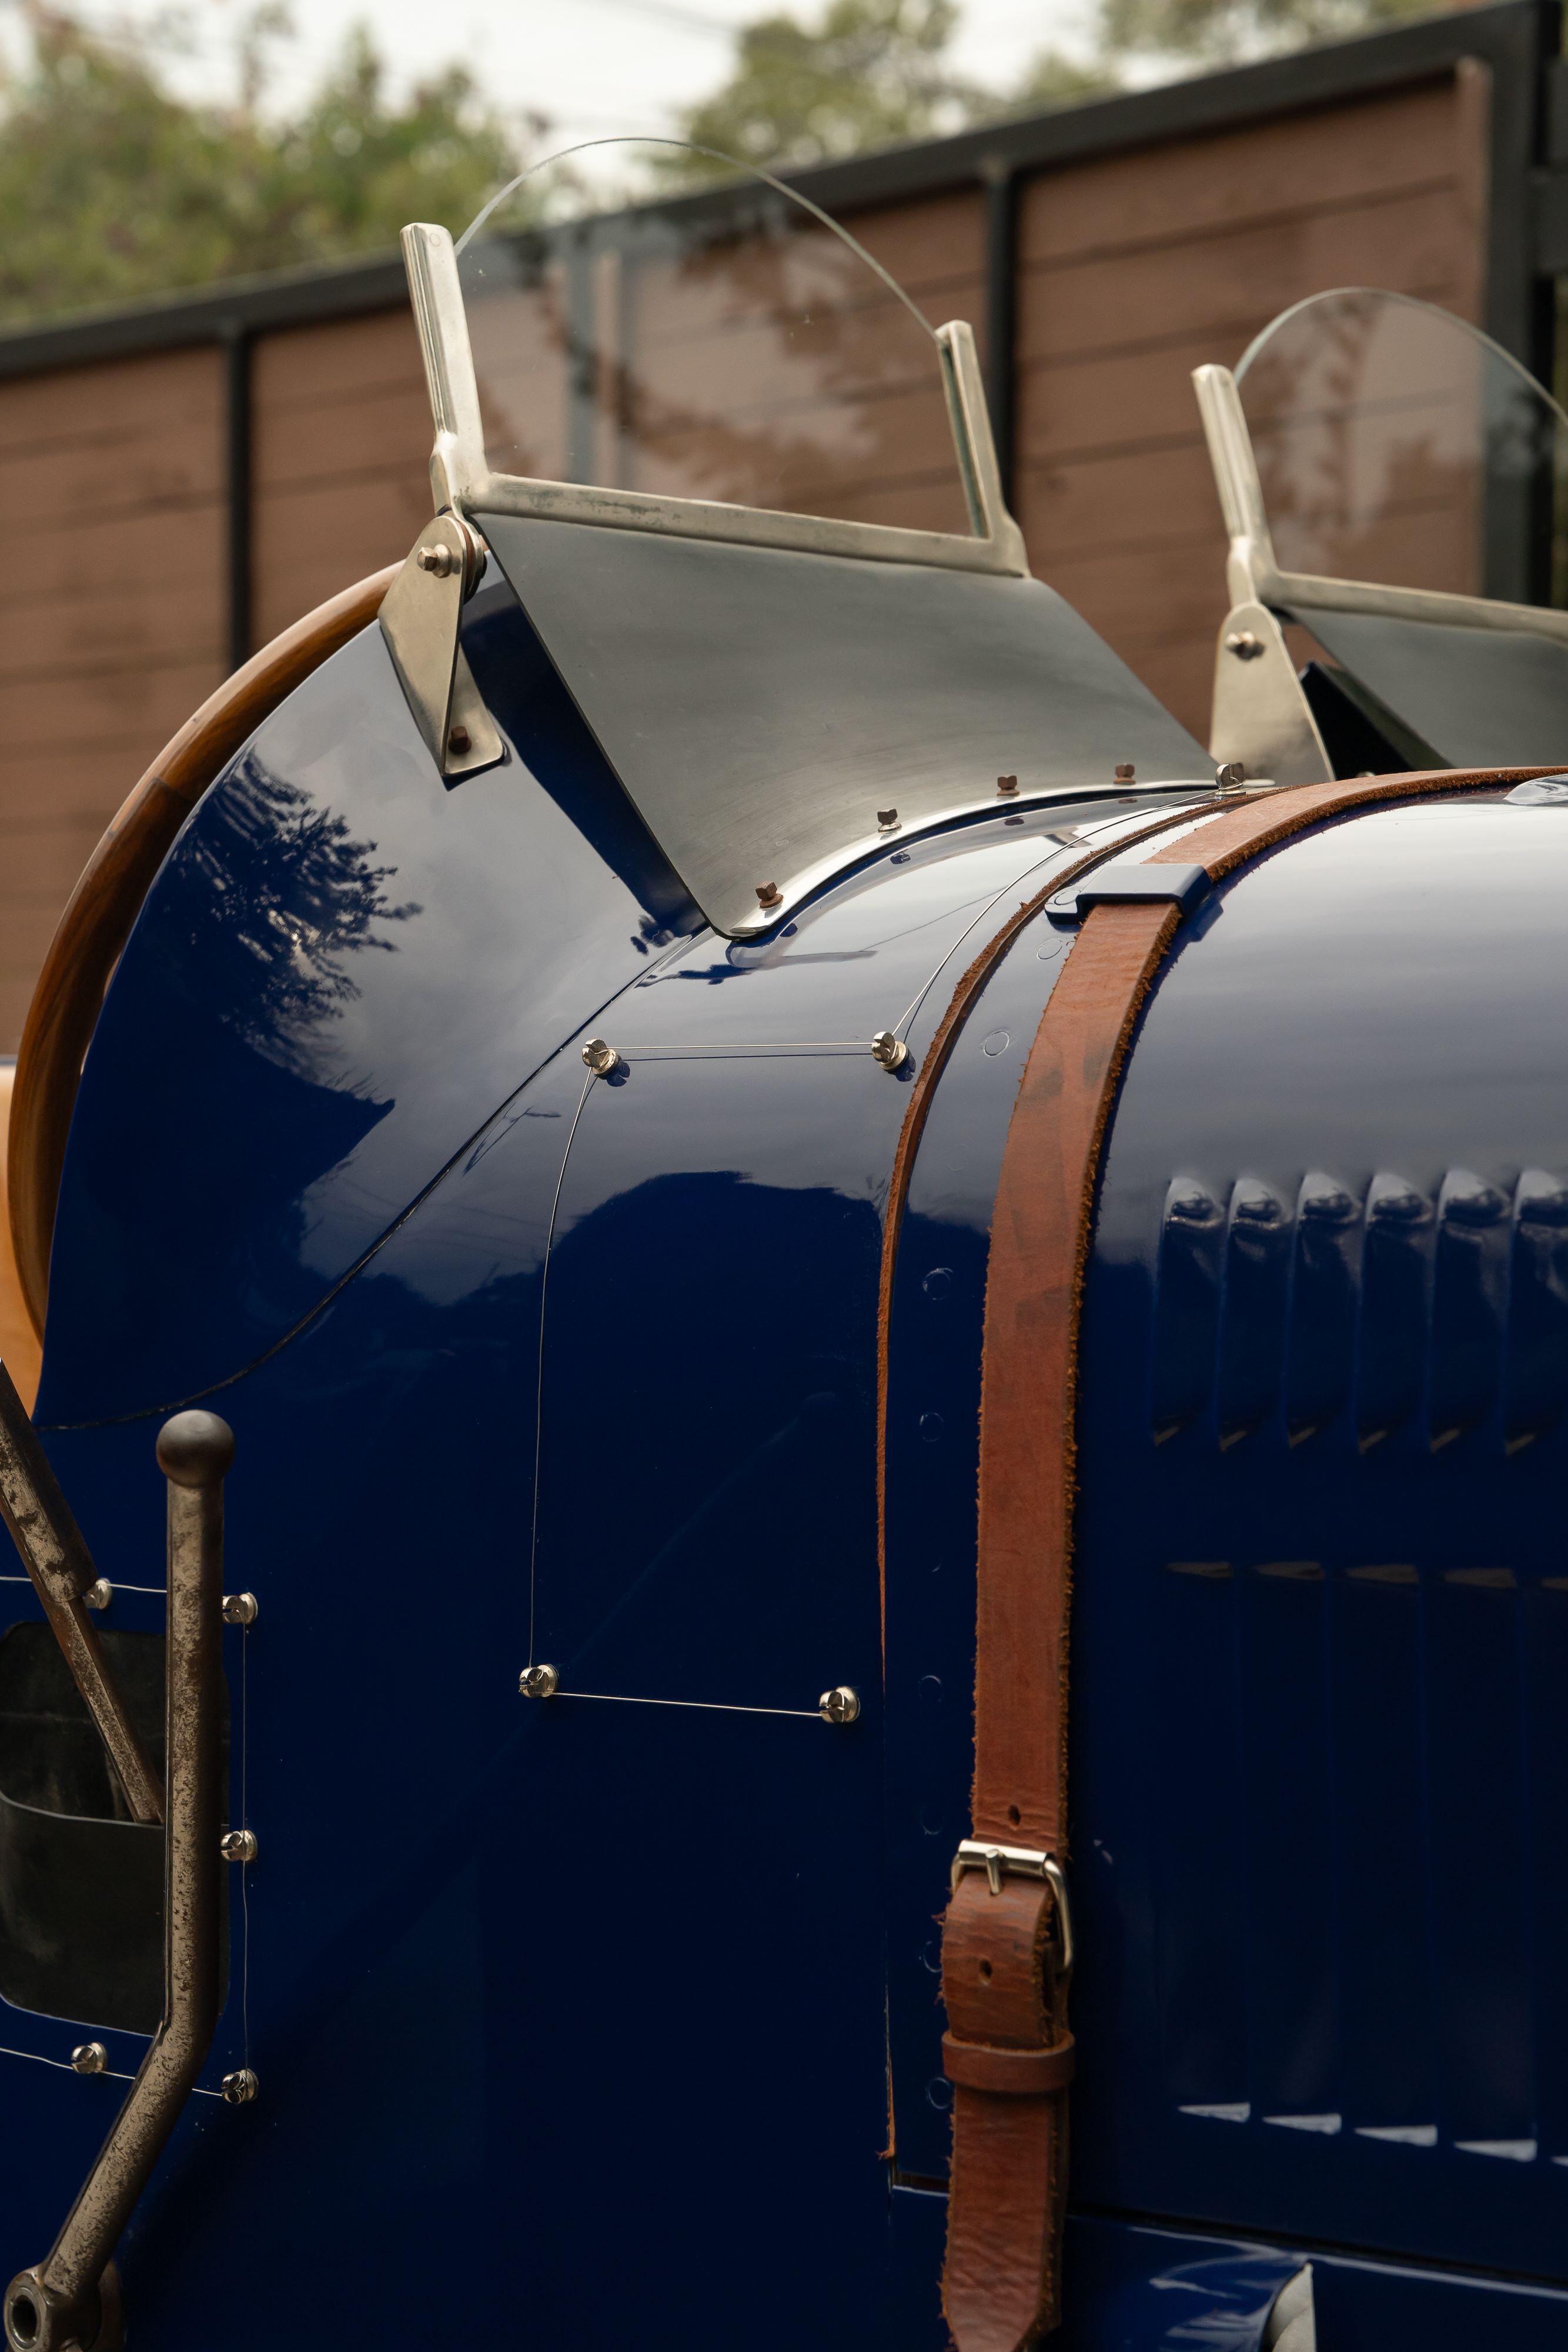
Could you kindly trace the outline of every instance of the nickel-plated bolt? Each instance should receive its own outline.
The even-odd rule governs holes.
[[[419,568],[437,577],[448,577],[457,569],[459,559],[453,550],[441,541],[419,550],[417,560]]]
[[[1261,656],[1266,649],[1263,642],[1253,631],[1230,632],[1225,639],[1226,648],[1243,662]]]
[[[102,2074],[107,2070],[109,2061],[107,2048],[100,2042],[93,2041],[73,2047],[70,2057],[70,2065],[78,2074],[89,2075]]]
[[[250,2068],[241,2068],[223,2076],[221,2086],[223,2098],[228,2103],[235,2105],[249,2104],[256,2098],[259,2087],[257,2076]]]
[[[593,1037],[586,1041],[581,1049],[581,1059],[591,1074],[601,1076],[610,1076],[621,1064],[621,1057],[616,1049],[601,1038]]]
[[[1239,793],[1245,788],[1245,768],[1241,762],[1230,761],[1218,766],[1216,777],[1217,789],[1221,795]]]
[[[879,832],[886,833],[900,829],[900,821],[898,812],[895,808],[876,811],[877,828]]]
[[[222,1836],[220,1849],[223,1859],[231,1863],[252,1864],[257,1859],[258,1846],[255,1833],[248,1830],[229,1831]]]
[[[999,775],[997,780],[997,790],[998,794],[1004,796],[1015,796],[1019,790],[1019,781],[1016,775]]]
[[[102,1612],[110,1606],[113,1597],[113,1585],[108,1579],[99,1577],[81,1595],[84,1605],[94,1612]]]
[[[781,903],[782,894],[775,882],[768,881],[756,887],[756,895],[760,907],[769,908]]]
[[[447,740],[449,751],[457,754],[466,753],[471,748],[471,739],[469,731],[465,726],[460,723],[450,729]]]
[[[857,1692],[851,1686],[838,1685],[823,1693],[819,1702],[819,1711],[823,1719],[831,1724],[844,1725],[852,1723],[857,1719],[862,1708]]]
[[[259,1612],[259,1606],[256,1596],[248,1591],[224,1596],[221,1612],[225,1622],[232,1625],[249,1626],[256,1622]]]
[[[519,1676],[519,1690],[522,1695],[544,1698],[556,1695],[559,1685],[559,1671],[553,1664],[539,1664],[528,1666]]]
[[[871,1042],[872,1056],[881,1066],[889,1071],[896,1071],[908,1058],[908,1046],[890,1031],[875,1032]]]

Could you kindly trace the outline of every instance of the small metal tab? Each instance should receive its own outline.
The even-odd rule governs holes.
[[[598,1038],[589,1038],[581,1047],[581,1058],[586,1067],[596,1076],[604,1077],[612,1074],[621,1065],[621,1057],[617,1051],[604,1040]]]
[[[891,1072],[899,1069],[908,1058],[908,1046],[890,1031],[881,1031],[873,1034],[871,1043],[872,1057],[883,1068]]]
[[[1056,1907],[1061,1949],[1058,1972],[1064,1977],[1072,1971],[1074,1947],[1071,1911],[1063,1875],[1054,1855],[1040,1850],[1023,1849],[967,1839],[960,1843],[951,1867],[951,1888],[956,1893],[965,1872],[979,1869],[986,1871],[990,1895],[999,1896],[1005,1877],[1028,1877],[1046,1881],[1051,1887]]]
[[[221,2087],[223,2098],[231,2105],[241,2105],[254,2102],[258,2094],[258,2079],[255,2072],[248,2067],[236,2070],[225,2075],[222,2080]]]
[[[247,1627],[256,1623],[259,1612],[259,1605],[256,1596],[248,1591],[224,1596],[222,1610],[223,1620],[227,1624]]]
[[[94,2075],[107,2072],[109,2058],[106,2047],[100,2042],[93,2041],[77,2046],[72,2050],[69,2062],[72,2069],[81,2075]]]
[[[857,1720],[861,1711],[861,1705],[857,1692],[851,1686],[838,1685],[823,1693],[819,1702],[819,1712],[824,1720],[833,1725],[846,1725]]]
[[[229,1863],[250,1864],[257,1859],[258,1844],[255,1833],[247,1829],[225,1832],[220,1842],[220,1851],[224,1859]]]
[[[538,1664],[526,1667],[519,1678],[519,1693],[533,1697],[547,1698],[555,1695],[559,1687],[559,1671],[553,1664]]]
[[[110,1580],[99,1576],[81,1595],[84,1605],[94,1612],[107,1611],[112,1601],[114,1589]]]

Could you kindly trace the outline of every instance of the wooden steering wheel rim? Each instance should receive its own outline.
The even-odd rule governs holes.
[[[183,727],[122,803],[78,879],[52,940],[32,996],[18,1053],[9,1121],[9,1213],[15,1262],[26,1310],[40,1339],[44,1325],[52,1238],[68,1138],[82,1067],[107,985],[152,881],[186,816],[251,733],[304,678],[373,619],[400,565],[393,564],[349,588],[293,625],[228,678]]]

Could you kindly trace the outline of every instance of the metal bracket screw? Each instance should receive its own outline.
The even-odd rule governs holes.
[[[94,2040],[73,2048],[70,2057],[70,2066],[80,2075],[93,2075],[104,2073],[108,2069],[109,2055],[105,2045]]]
[[[1130,783],[1135,780],[1135,764],[1132,762],[1124,762],[1114,765],[1114,781],[1120,783]]]
[[[871,1041],[871,1051],[873,1057],[883,1068],[891,1072],[899,1069],[908,1058],[909,1048],[890,1031],[882,1031],[874,1034]]]
[[[823,1693],[819,1701],[819,1712],[824,1720],[833,1725],[846,1725],[857,1720],[861,1711],[861,1704],[857,1692],[851,1686],[838,1685]]]
[[[459,557],[444,542],[420,549],[417,558],[418,569],[442,578],[449,576],[458,569]]]
[[[900,830],[901,823],[897,809],[891,808],[884,810],[877,810],[876,814],[877,828],[879,833],[885,834]]]
[[[226,2074],[223,2078],[221,2085],[222,2095],[225,2101],[232,2105],[242,2105],[253,2102],[258,2095],[258,2079],[255,2072],[247,2067]]]
[[[1019,781],[1016,775],[999,775],[997,780],[997,789],[998,795],[1011,797],[1019,793]]]
[[[256,1623],[259,1612],[259,1606],[256,1596],[248,1591],[224,1596],[222,1606],[223,1622],[229,1624],[247,1627]]]
[[[555,1695],[559,1687],[559,1671],[553,1664],[539,1664],[526,1667],[519,1678],[519,1693],[533,1697],[547,1698]]]
[[[1247,661],[1261,656],[1266,650],[1264,643],[1252,630],[1228,633],[1225,641],[1226,648],[1240,660]]]
[[[581,1060],[594,1076],[606,1077],[621,1066],[622,1058],[616,1050],[605,1041],[595,1037],[585,1042],[581,1049]]]
[[[107,1610],[113,1599],[113,1585],[108,1579],[99,1577],[82,1592],[81,1597],[84,1606],[95,1612]]]
[[[252,1864],[257,1859],[258,1844],[255,1833],[247,1829],[225,1832],[220,1843],[220,1851],[224,1859],[229,1863]]]
[[[1218,794],[1224,796],[1239,793],[1245,789],[1246,777],[1244,766],[1239,761],[1228,761],[1217,768],[1216,782]]]
[[[781,903],[782,894],[775,882],[769,881],[754,887],[759,906],[765,908],[770,908]]]

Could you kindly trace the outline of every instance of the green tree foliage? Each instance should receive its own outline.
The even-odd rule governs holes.
[[[755,163],[802,163],[842,156],[873,146],[929,136],[967,121],[979,94],[956,78],[946,57],[957,18],[956,0],[830,0],[820,23],[810,26],[787,12],[765,16],[737,32],[734,69],[722,88],[685,112],[682,136]],[[695,159],[674,159],[670,167],[682,176],[712,176],[725,167]]]
[[[1046,48],[1010,90],[984,89],[957,74],[949,55],[958,15],[953,0],[831,0],[814,24],[788,12],[765,16],[737,35],[734,69],[723,86],[685,113],[683,135],[749,162],[800,163],[1044,108],[1076,103],[1122,87],[1129,68],[1158,61],[1176,69],[1231,62],[1326,38],[1342,37],[1430,10],[1435,0],[1091,0],[1082,58]],[[665,169],[674,178],[712,178],[723,167],[700,159],[674,159]]]
[[[37,316],[393,245],[402,224],[415,217],[462,226],[516,163],[512,140],[497,119],[479,108],[469,75],[455,66],[398,105],[389,100],[383,66],[365,31],[352,35],[336,66],[295,120],[278,124],[259,111],[260,40],[270,26],[266,14],[251,21],[238,106],[227,110],[186,105],[166,89],[150,47],[97,37],[57,6],[28,6],[30,38],[27,62],[0,83],[0,320]]]
[[[1433,0],[1102,0],[1100,35],[1104,50],[1112,56],[1151,55],[1202,66],[1217,66],[1247,60],[1318,41],[1348,37],[1433,11]]]

